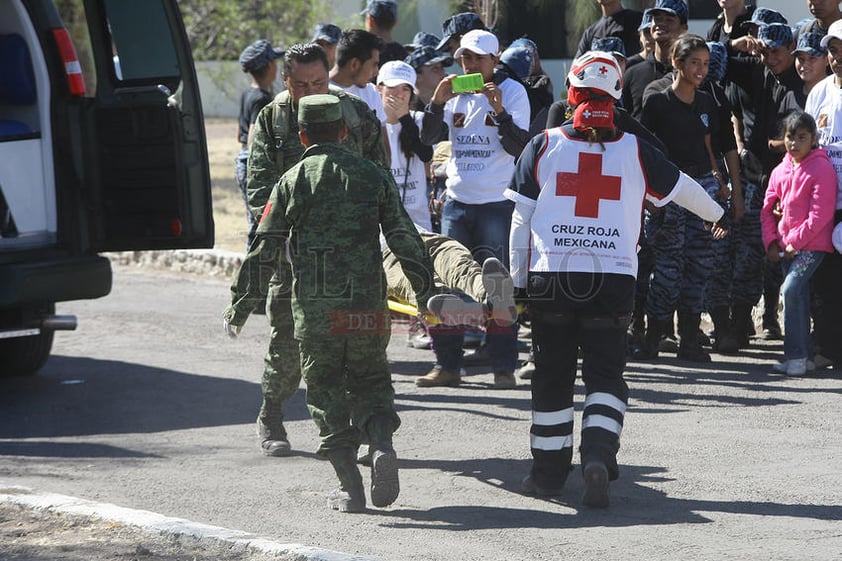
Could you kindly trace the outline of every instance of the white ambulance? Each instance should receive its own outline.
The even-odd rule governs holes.
[[[110,292],[112,275],[109,261],[98,253],[104,251],[212,247],[213,227],[209,169],[202,111],[191,51],[176,0],[79,0],[61,3],[62,13],[51,0],[0,0],[0,376],[33,374],[49,356],[54,330],[76,328],[75,316],[55,316],[55,302],[102,297]]]

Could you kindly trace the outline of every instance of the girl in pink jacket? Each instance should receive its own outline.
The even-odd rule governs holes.
[[[788,115],[784,122],[786,155],[781,163],[772,171],[761,213],[762,237],[770,262],[781,262],[784,276],[782,291],[784,303],[784,362],[774,365],[775,371],[789,375],[804,375],[814,355],[810,333],[810,280],[825,254],[834,250],[831,241],[837,189],[837,176],[825,150],[819,147],[816,123],[809,114],[797,111]]]

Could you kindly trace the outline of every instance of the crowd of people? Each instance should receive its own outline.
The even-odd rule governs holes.
[[[328,499],[334,509],[357,512],[367,503],[356,461],[371,466],[371,500],[376,507],[391,504],[400,492],[392,433],[399,427],[384,349],[391,333],[385,296],[417,306],[422,333],[411,334],[410,345],[426,339],[435,355],[435,366],[415,381],[419,387],[458,386],[466,364],[489,364],[497,389],[517,388],[518,378],[532,380],[532,468],[522,482],[523,492],[543,497],[561,494],[573,457],[573,391],[580,355],[586,394],[579,447],[587,507],[609,506],[608,484],[620,475],[616,457],[629,392],[622,375],[627,359],[649,361],[672,351],[682,360],[702,363],[747,349],[751,337],[784,338],[784,357],[774,370],[795,377],[819,368],[842,368],[842,300],[842,193],[837,186],[842,164],[842,0],[806,1],[814,17],[792,26],[779,12],[737,0],[718,0],[721,11],[705,38],[688,32],[685,0],[658,0],[643,13],[623,7],[621,0],[597,0],[603,16],[584,32],[561,96],[540,65],[539,45],[527,37],[501,39],[473,12],[456,13],[443,22],[441,38],[421,31],[406,46],[392,40],[399,9],[393,0],[368,0],[363,28],[342,30],[329,22],[316,25],[312,40],[280,51],[263,39],[244,49],[239,62],[253,83],[242,96],[236,174],[246,202],[249,228],[248,253],[232,287],[232,302],[224,314],[226,332],[235,337],[250,314],[266,312],[272,331],[262,379],[263,401],[257,421],[262,453],[281,457],[292,450],[283,423],[283,404],[305,380],[308,406],[322,436],[319,451],[332,462],[341,485]],[[518,369],[518,330],[528,317],[531,330],[531,358]],[[484,342],[471,356],[463,352],[467,332],[480,331]],[[281,56],[284,92],[271,90]],[[762,303],[764,310],[759,334],[751,311]],[[701,331],[703,313],[713,320],[713,332]],[[462,73],[446,73],[455,61]],[[778,320],[782,296],[784,330]]]

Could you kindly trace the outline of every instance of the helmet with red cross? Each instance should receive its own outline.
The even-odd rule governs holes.
[[[611,53],[599,51],[589,51],[584,54],[574,61],[567,77],[570,86],[577,88],[588,88],[601,91],[616,99],[620,99],[622,91],[622,75],[618,63]]]

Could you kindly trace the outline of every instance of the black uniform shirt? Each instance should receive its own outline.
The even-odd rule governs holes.
[[[650,53],[642,62],[626,70],[623,77],[622,106],[630,113],[632,117],[640,121],[642,116],[643,96],[646,87],[652,82],[671,72],[672,67],[655,59],[654,54]]]
[[[254,124],[261,109],[271,101],[273,97],[271,93],[259,88],[251,87],[241,94],[239,116],[239,125],[238,138],[243,148],[247,146],[250,125]]]
[[[624,9],[619,12],[610,16],[603,17],[585,30],[581,38],[574,58],[577,58],[591,49],[593,39],[608,37],[617,37],[623,40],[625,51],[628,55],[640,51],[640,44],[638,28],[642,20],[642,12],[634,10]]]
[[[652,94],[646,99],[643,109],[643,124],[653,132],[667,147],[667,154],[672,162],[690,176],[699,177],[711,170],[711,161],[704,139],[706,134],[713,135],[719,126],[718,112],[714,101],[708,94],[697,90],[692,103],[688,104],[677,97],[671,86],[658,93]]]

